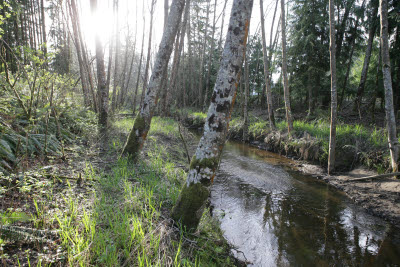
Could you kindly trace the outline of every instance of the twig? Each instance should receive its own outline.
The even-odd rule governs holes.
[[[376,175],[364,177],[351,179],[347,180],[348,182],[357,181],[362,181],[372,179],[376,179],[388,177],[399,176],[400,174],[400,172],[394,172],[396,173],[391,173]]]
[[[184,150],[185,149],[188,161],[189,166],[191,161],[191,160],[188,150],[186,142],[181,132],[181,129],[180,122],[178,122],[178,126],[179,134],[184,146]]]

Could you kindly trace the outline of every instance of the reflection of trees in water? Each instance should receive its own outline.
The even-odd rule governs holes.
[[[289,262],[298,265],[307,265],[311,263],[322,265],[352,266],[356,265],[373,264],[377,255],[373,255],[368,251],[368,247],[373,243],[378,242],[368,238],[364,247],[360,247],[360,234],[365,239],[368,233],[361,233],[359,228],[355,225],[349,225],[349,222],[344,222],[342,217],[345,206],[339,204],[340,200],[334,196],[327,186],[321,187],[313,188],[314,194],[307,194],[296,186],[284,195],[279,194],[275,195],[272,193],[264,195],[265,209],[263,217],[263,222],[265,226],[273,230],[278,240],[278,252],[277,263],[279,264],[286,258]],[[355,211],[350,209],[352,220],[357,221]]]
[[[290,176],[281,168],[263,165],[256,161],[247,160],[243,164],[243,158],[230,155],[226,159],[212,189],[216,207],[230,215],[227,221],[234,233],[230,236],[240,240],[248,238],[249,244],[244,241],[242,245],[250,246],[247,252],[257,258],[262,249],[268,248],[269,258],[279,266],[293,265],[350,266],[363,266],[380,265],[385,262],[400,262],[399,253],[391,240],[387,238],[382,242],[378,240],[387,235],[383,232],[375,232],[374,223],[378,222],[381,228],[385,229],[385,225],[379,222],[345,203],[341,193],[330,189],[326,183],[315,182],[315,178],[308,177],[289,171]],[[253,224],[255,228],[240,227],[231,221],[233,216],[237,221],[243,218],[245,222]],[[265,240],[265,244],[256,244],[251,241],[258,240]],[[269,178],[263,181],[263,176]],[[246,234],[240,231],[246,229]]]

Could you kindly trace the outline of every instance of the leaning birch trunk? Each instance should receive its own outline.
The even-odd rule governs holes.
[[[398,167],[399,147],[396,130],[396,124],[394,112],[393,99],[391,72],[389,52],[388,35],[388,5],[387,0],[380,0],[380,10],[381,14],[380,18],[381,22],[381,36],[380,40],[381,44],[382,62],[383,81],[385,90],[385,110],[387,123],[388,139],[391,161],[393,172],[398,172]]]
[[[260,5],[261,27],[262,37],[263,55],[264,77],[265,86],[266,90],[267,102],[268,114],[269,118],[270,128],[273,129],[275,128],[275,121],[272,103],[272,96],[270,83],[269,76],[270,76],[269,71],[269,65],[266,44],[265,28],[264,23],[264,21],[263,0],[260,0]],[[275,8],[274,19],[275,17],[276,10]],[[271,35],[271,41],[272,39],[272,33]],[[269,52],[272,53],[272,51]]]
[[[328,165],[328,174],[331,174],[334,169],[335,163],[336,134],[336,129],[337,107],[337,93],[336,70],[336,51],[335,30],[334,7],[334,0],[329,0],[329,11],[330,33],[330,59],[331,81],[331,115],[330,138],[329,146]]]
[[[251,13],[253,4],[253,0],[234,0],[233,3],[226,41],[222,57],[220,66],[210,104],[202,138],[192,159],[186,183],[183,187],[172,213],[172,218],[181,223],[187,230],[191,231],[196,229],[204,210],[206,201],[210,193],[209,189],[214,179],[226,138],[231,113],[235,99],[241,69],[246,49],[246,44]]]
[[[285,0],[281,0],[281,21],[282,43],[282,73],[283,77],[284,93],[284,100],[285,104],[286,116],[288,126],[288,130],[289,136],[292,134],[293,130],[293,125],[291,109],[290,100],[290,96],[288,80],[287,67],[286,46],[286,40],[285,7]]]
[[[123,154],[129,154],[135,158],[142,147],[146,139],[148,131],[149,131],[152,117],[157,105],[157,97],[162,81],[163,71],[166,67],[169,61],[172,52],[173,46],[177,32],[178,26],[180,22],[185,4],[185,0],[173,0],[170,10],[170,14],[168,17],[168,24],[165,28],[155,61],[152,73],[146,92],[142,107],[138,115],[136,116],[134,124],[123,150]]]

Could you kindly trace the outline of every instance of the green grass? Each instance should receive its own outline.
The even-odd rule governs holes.
[[[388,152],[387,133],[385,128],[370,128],[357,124],[352,124],[338,123],[336,130],[336,145],[337,151],[345,154],[349,149],[358,154],[359,162],[367,166],[381,171],[388,167]],[[296,150],[301,146],[300,138],[304,137],[306,133],[312,137],[319,146],[321,152],[319,158],[320,162],[326,164],[328,158],[330,129],[330,125],[329,116],[324,116],[320,115],[324,118],[310,121],[302,120],[295,120],[293,123],[294,131],[292,139],[284,141],[286,145],[290,146]],[[248,133],[252,139],[262,140],[270,133],[269,122],[260,118],[250,115]],[[238,138],[242,138],[243,124],[243,119],[239,116],[231,118],[229,132]],[[196,124],[200,121],[204,122],[206,114],[187,109],[181,112],[186,116],[192,119]],[[283,133],[287,132],[287,124],[285,120],[276,122],[277,130]],[[353,162],[348,163],[353,165]]]
[[[86,208],[79,208],[82,201],[67,195],[64,200],[68,208],[68,212],[64,212],[56,217],[60,225],[63,247],[67,249],[67,261],[70,266],[86,266],[90,265],[107,266],[164,266],[168,265],[181,266],[228,266],[232,264],[232,260],[227,256],[229,249],[225,242],[221,245],[216,245],[213,240],[222,240],[218,227],[209,215],[205,215],[200,227],[200,235],[196,237],[189,237],[181,229],[173,227],[168,217],[169,211],[173,206],[177,199],[186,174],[183,170],[176,167],[169,156],[170,152],[167,146],[160,145],[156,136],[163,135],[176,139],[179,134],[176,122],[170,119],[163,119],[155,117],[152,122],[150,136],[145,149],[147,157],[141,159],[135,164],[124,158],[119,159],[110,173],[97,173],[88,165],[86,172],[87,178],[98,180],[98,184],[94,193],[84,201],[92,201]],[[124,119],[115,123],[116,127],[127,132],[133,124],[132,120]],[[194,241],[188,242],[188,238]]]

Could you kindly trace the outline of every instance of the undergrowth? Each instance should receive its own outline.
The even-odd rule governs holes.
[[[352,124],[338,123],[336,130],[336,147],[338,152],[345,154],[349,151],[357,158],[360,163],[377,170],[379,172],[385,172],[389,165],[389,158],[387,138],[387,133],[386,129],[374,127],[375,128],[368,128],[359,124]],[[295,120],[293,123],[294,131],[291,138],[284,141],[286,146],[292,147],[292,150],[298,150],[302,143],[298,140],[307,136],[315,140],[314,143],[319,145],[319,162],[326,164],[328,159],[330,128],[330,122],[326,119],[320,119],[316,120]],[[268,121],[249,114],[249,125],[248,132],[252,140],[263,141],[266,136],[271,133]],[[181,114],[189,124],[200,124],[205,122],[206,114],[192,110],[186,108]],[[231,119],[229,128],[230,136],[241,139],[243,132],[243,117],[237,116]],[[287,131],[287,125],[286,121],[282,120],[276,123],[277,131],[284,136]],[[355,164],[351,159],[348,163],[349,166]]]
[[[110,140],[110,150],[100,158],[108,164],[99,168],[92,164],[91,159],[86,159],[86,166],[79,176],[83,181],[71,180],[59,176],[49,180],[43,173],[26,173],[20,183],[18,176],[2,176],[2,188],[0,198],[6,199],[16,191],[31,196],[32,200],[22,199],[27,204],[19,209],[10,208],[0,215],[9,227],[0,229],[0,257],[6,265],[28,264],[39,266],[197,266],[230,266],[235,265],[229,253],[230,249],[223,238],[217,222],[206,211],[197,232],[189,235],[169,218],[170,211],[176,201],[186,176],[184,151],[180,142],[177,121],[155,117],[152,122],[151,130],[142,155],[134,165],[127,157],[112,160],[122,147],[124,138]],[[125,138],[133,123],[133,119],[126,119],[115,122],[113,136],[120,134]],[[190,141],[191,135],[186,131],[182,134]],[[18,235],[17,231],[22,232],[25,236]]]

